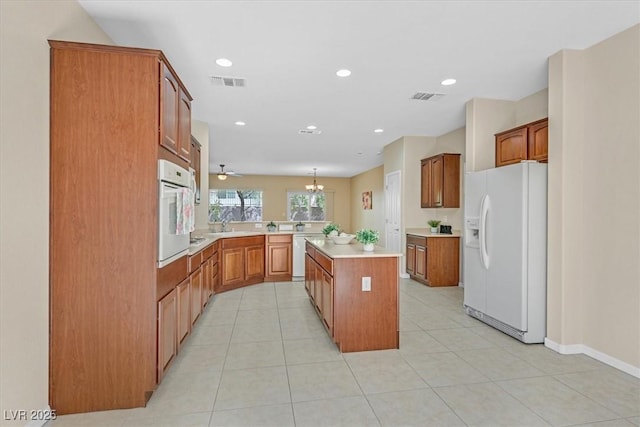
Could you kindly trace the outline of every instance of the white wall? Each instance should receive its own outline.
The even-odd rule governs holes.
[[[114,44],[75,1],[22,1],[1,0],[0,5],[1,70],[0,75],[0,228],[2,233],[0,242],[0,415],[10,410],[47,408],[48,403],[49,298],[48,257],[49,211],[49,47],[46,39],[53,39]],[[11,423],[3,419],[3,425]]]
[[[549,63],[549,172],[548,339],[563,352],[584,351],[639,377],[640,374],[640,166],[640,24],[583,51],[562,51],[551,57]]]
[[[368,228],[377,230],[380,234],[380,240],[378,244],[381,246],[386,246],[385,225],[385,201],[384,178],[384,167],[380,166],[354,176],[351,179],[351,230],[354,234],[358,229]],[[372,209],[368,210],[364,210],[362,205],[361,194],[366,191],[372,191]]]

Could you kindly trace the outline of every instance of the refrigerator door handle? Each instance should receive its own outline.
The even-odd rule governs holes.
[[[481,214],[479,228],[479,236],[480,256],[483,267],[488,270],[490,265],[490,259],[487,246],[487,240],[486,236],[487,226],[487,218],[489,213],[490,207],[490,199],[488,195],[485,195],[482,200],[481,205]]]

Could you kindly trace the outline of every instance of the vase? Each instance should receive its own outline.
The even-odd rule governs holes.
[[[375,245],[372,243],[366,243],[368,244],[363,244],[363,250],[366,251],[374,251],[374,249]]]
[[[329,237],[334,236],[338,236],[339,234],[337,230],[333,230],[329,233]]]
[[[431,227],[431,233],[436,233],[438,232],[438,228],[436,227]]]

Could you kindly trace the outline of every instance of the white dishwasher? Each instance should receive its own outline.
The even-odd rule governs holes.
[[[318,238],[323,237],[323,233],[295,233],[293,239],[293,280],[303,280],[305,273],[305,238]]]

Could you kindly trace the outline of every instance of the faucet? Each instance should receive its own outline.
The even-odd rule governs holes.
[[[226,220],[222,220],[221,225],[221,232],[226,232],[227,230],[226,231],[227,222]]]

